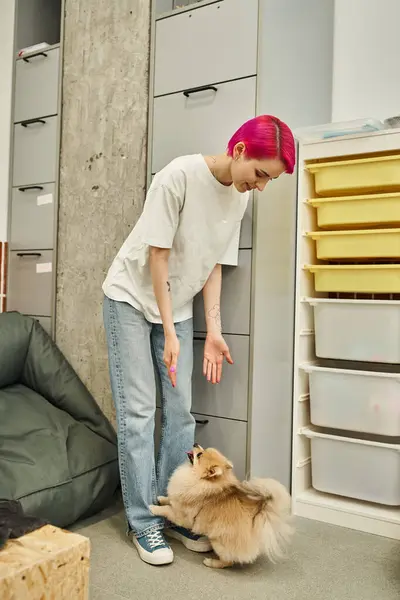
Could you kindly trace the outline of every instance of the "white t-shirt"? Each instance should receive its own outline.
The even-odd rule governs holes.
[[[193,298],[203,287],[216,264],[221,262],[231,243],[238,243],[238,232],[248,201],[249,193],[239,193],[234,186],[224,186],[215,179],[201,154],[176,158],[155,176],[149,189],[141,216],[112,263],[103,286],[104,294],[113,300],[126,302],[143,313],[147,320],[154,323],[162,323],[153,288],[149,264],[149,247],[170,248],[168,273],[174,321],[179,322],[191,318]]]

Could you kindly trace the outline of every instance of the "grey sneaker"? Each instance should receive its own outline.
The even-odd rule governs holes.
[[[137,549],[140,557],[143,561],[149,564],[158,566],[172,563],[174,557],[172,549],[167,543],[161,531],[156,530],[139,537],[139,538],[132,534],[130,534],[133,543]]]

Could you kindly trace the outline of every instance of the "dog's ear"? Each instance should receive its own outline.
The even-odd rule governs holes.
[[[225,467],[229,470],[233,469],[233,464],[229,461],[227,461]]]
[[[206,477],[208,478],[212,478],[220,476],[223,474],[222,468],[219,466],[213,466],[213,467],[208,468]]]

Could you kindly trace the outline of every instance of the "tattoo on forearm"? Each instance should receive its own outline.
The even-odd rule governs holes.
[[[220,306],[219,304],[215,304],[212,309],[208,311],[208,314],[210,318],[214,319],[215,322],[219,330],[221,331],[222,329],[221,317]]]
[[[169,293],[171,291],[171,287],[169,281],[165,282],[167,283],[167,288]]]

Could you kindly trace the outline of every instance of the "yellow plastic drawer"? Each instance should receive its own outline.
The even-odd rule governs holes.
[[[316,193],[321,196],[378,193],[393,192],[400,191],[400,155],[373,157],[343,161],[335,161],[324,163],[311,163],[306,166],[307,170],[314,175]]]
[[[396,225],[400,226],[400,193],[390,193],[386,194],[363,195],[312,199],[307,201],[309,205],[317,209],[317,222],[319,227],[324,228],[345,228],[354,227]]]
[[[368,259],[391,258],[400,258],[400,229],[375,229],[370,230],[338,231],[324,232],[311,232],[306,235],[316,242],[316,248],[317,258],[324,260],[347,259]]]
[[[371,294],[382,293],[400,293],[400,264],[394,264],[370,265],[316,265],[306,266],[305,268],[314,274],[315,290],[319,292],[332,292],[365,293]]]

